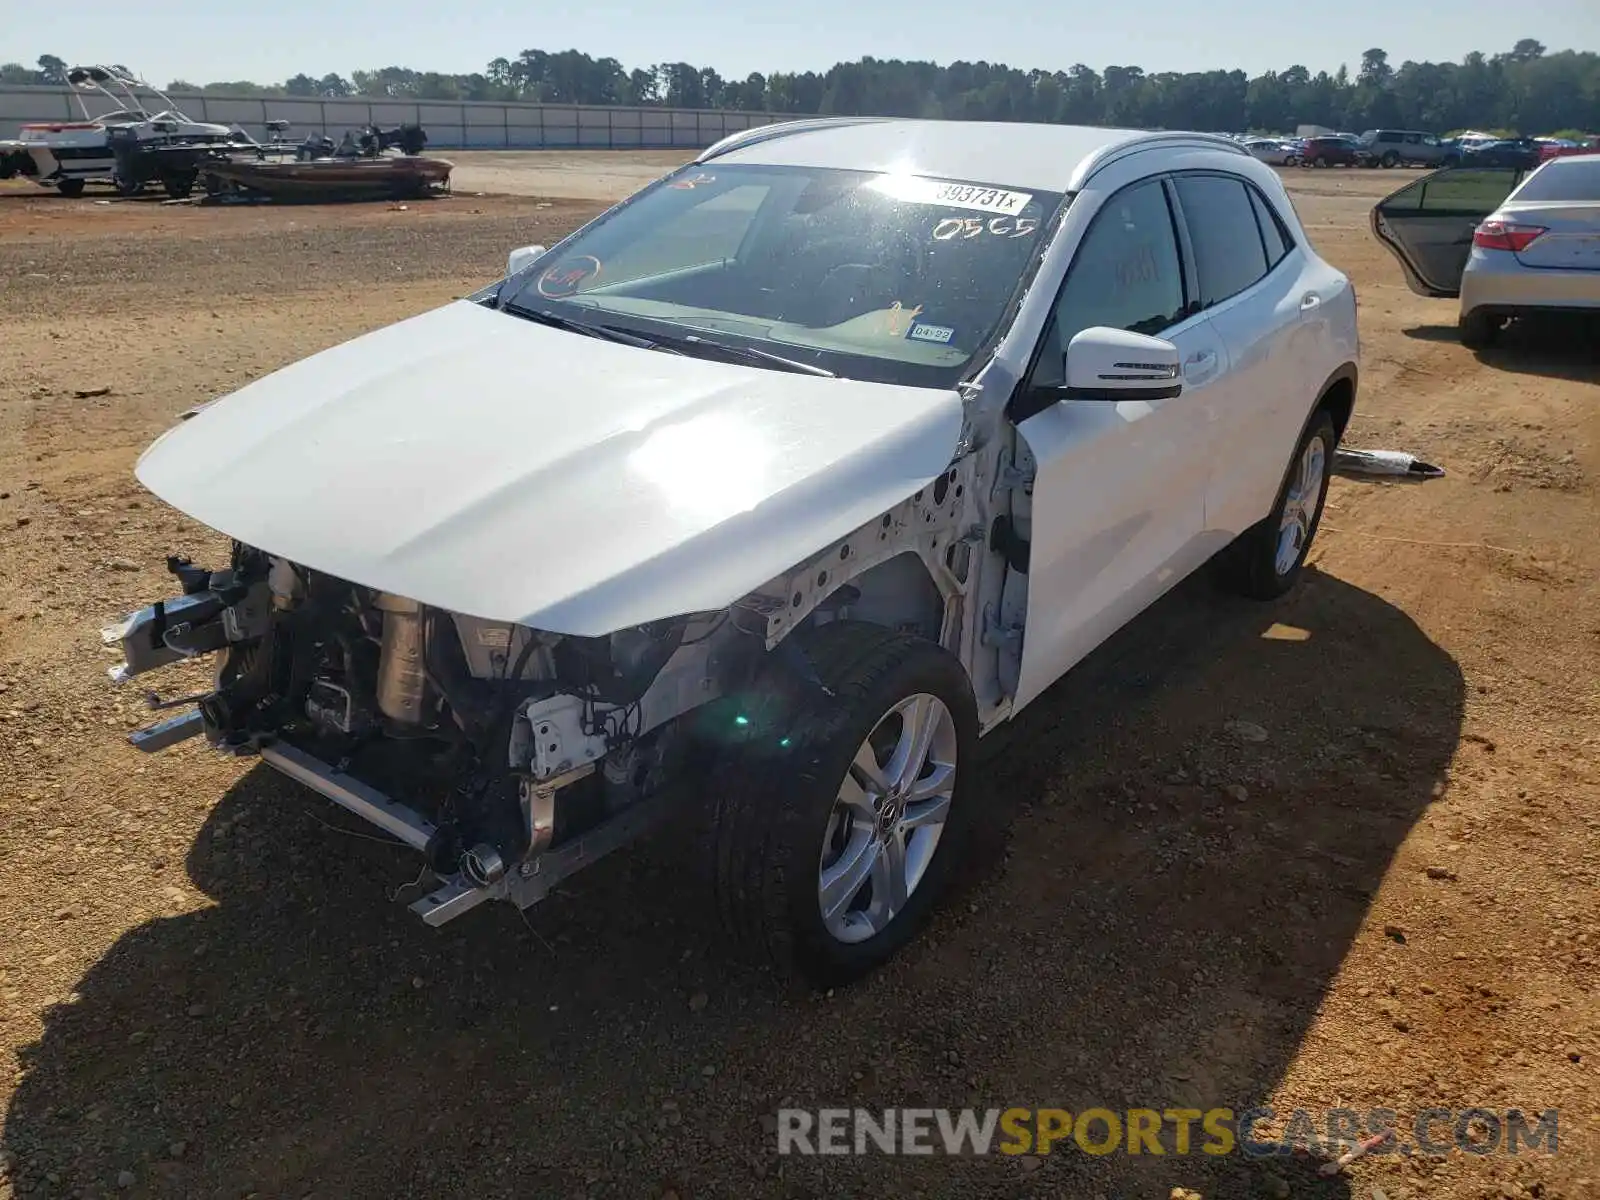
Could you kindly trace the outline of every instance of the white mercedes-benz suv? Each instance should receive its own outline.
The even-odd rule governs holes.
[[[530,906],[571,872],[666,818],[698,825],[710,889],[736,942],[815,982],[841,982],[882,962],[917,932],[972,838],[976,746],[1114,632],[1209,559],[1238,590],[1267,600],[1293,586],[1317,527],[1336,444],[1350,416],[1357,386],[1356,303],[1348,280],[1316,256],[1276,174],[1224,137],[1062,126],[844,119],[774,125],[731,136],[551,247],[513,250],[506,277],[475,295],[315,355],[203,407],[144,453],[136,474],[161,499],[232,539],[231,561],[214,570],[171,559],[182,592],[106,630],[125,655],[116,680],[203,653],[217,656],[213,689],[192,710],[133,735],[149,751],[201,733],[219,750],[263,759],[422,853],[437,887],[412,907],[435,925],[492,898]]]

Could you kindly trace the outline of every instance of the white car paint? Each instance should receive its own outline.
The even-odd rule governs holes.
[[[747,143],[728,154],[726,160],[749,164],[830,167],[959,181],[980,181],[1050,191],[1071,191],[1081,184],[1082,172],[1111,151],[1165,137],[1184,137],[1110,128],[989,122],[912,121],[870,118],[807,122],[805,130],[778,138],[761,138],[768,126],[732,135],[721,144]],[[961,127],[956,137],[949,127],[957,123]]]
[[[663,617],[719,609],[923,487],[948,467],[960,437],[961,405],[956,393],[776,372],[679,356],[573,335],[460,301],[322,352],[251,384],[167,432],[138,461],[137,476],[156,495],[214,529],[316,569],[466,615],[577,635],[597,635]]]
[[[1106,639],[1270,510],[1298,435],[1323,383],[1357,356],[1354,294],[1346,278],[1315,255],[1276,172],[1246,155],[1191,145],[1126,154],[1093,174],[1074,201],[1045,259],[1040,276],[1059,281],[1094,217],[1113,194],[1154,174],[1204,170],[1229,174],[1252,183],[1272,202],[1297,245],[1289,257],[1255,286],[1159,335],[1179,346],[1185,392],[1169,401],[1063,402],[1019,426],[1038,463],[1032,498],[1032,546],[1020,680],[1012,711],[1028,703]],[[1055,282],[1032,290],[1001,351],[1022,371],[1047,323],[1057,290]]]
[[[231,536],[321,570],[453,611],[565,633],[597,634],[663,617],[722,608],[929,484],[959,451],[964,399],[953,392],[816,378],[681,358],[556,331],[462,302],[323,353],[250,386],[165,436],[140,462],[139,478],[170,503]],[[1036,466],[1031,498],[1031,558],[1017,688],[993,713],[1015,712],[1237,534],[1268,514],[1301,429],[1325,383],[1356,360],[1354,296],[1346,279],[1315,256],[1276,173],[1221,137],[1074,128],[864,119],[807,122],[786,135],[768,128],[730,137],[715,162],[821,165],[1078,193],[973,394],[1005,395],[1026,372],[1077,244],[1098,210],[1121,188],[1162,173],[1221,172],[1250,182],[1273,204],[1298,248],[1258,285],[1164,332],[1181,356],[1184,392],[1168,401],[1061,402],[1020,425]],[[981,698],[990,690],[977,650],[968,664]]]
[[[1007,285],[979,334],[944,351],[921,343],[884,361],[948,363],[936,372],[861,367],[851,355],[828,359],[846,374],[940,382],[923,388],[724,364],[696,319],[651,336],[682,356],[540,323],[576,320],[522,305],[543,259],[516,281],[320,353],[198,410],[142,456],[138,477],[167,502],[244,543],[230,579],[179,569],[189,595],[144,609],[105,634],[124,648],[118,681],[227,643],[219,697],[132,736],[146,750],[202,733],[234,751],[255,746],[268,762],[419,848],[436,847],[441,825],[294,745],[305,725],[341,736],[411,736],[426,705],[484,746],[505,738],[498,813],[451,812],[447,841],[473,847],[414,909],[436,925],[491,897],[532,905],[573,861],[547,859],[562,797],[599,764],[626,806],[582,835],[585,855],[622,844],[679,780],[650,781],[714,703],[807,667],[803,630],[832,618],[880,628],[833,631],[931,662],[945,652],[968,674],[937,685],[982,734],[1002,723],[1236,535],[1269,517],[1306,425],[1336,379],[1355,385],[1355,303],[1348,281],[1314,255],[1275,172],[1223,137],[1035,126],[841,119],[747,130],[703,155],[664,186],[742,188],[732,164],[809,164],[864,174],[842,183],[974,208],[1040,209],[1003,274],[959,269],[932,282],[919,265],[949,220],[913,212],[890,227],[926,231],[917,257],[886,262],[875,281],[898,292],[1001,278]],[[1165,238],[1212,231],[1180,203],[1117,210],[1121,190],[1145,184],[1157,198],[1185,172],[1228,176],[1258,190],[1296,246],[1263,278],[1207,308]],[[427,671],[453,624],[472,679],[502,682],[533,668],[505,713],[479,711],[450,669]],[[1093,286],[1074,300],[1064,361],[1042,359],[1041,339],[1075,259]],[[1254,220],[1195,188],[1192,201],[1238,232],[1208,260],[1238,265],[1233,250],[1260,242]],[[847,722],[798,750],[795,762],[835,751],[867,769]],[[961,220],[966,237],[1015,237],[1020,223],[1006,214]],[[1244,580],[1251,595],[1286,589],[1300,560],[1271,558],[1277,581]],[[719,271],[762,242],[747,232],[711,259]],[[577,310],[629,315],[604,284]],[[376,662],[332,646],[364,634],[379,641]],[[362,728],[355,693],[370,694],[385,723]],[[1094,222],[1124,234],[1080,257]],[[929,742],[912,723],[899,731],[908,755]],[[652,249],[664,226],[644,220],[638,241]],[[1115,288],[1142,285],[1118,305],[1096,311]],[[952,341],[936,309],[919,328]],[[908,294],[912,319],[937,297]],[[1251,539],[1241,550],[1272,554],[1271,539]],[[671,213],[695,206],[663,189]],[[276,651],[284,631],[294,671]]]

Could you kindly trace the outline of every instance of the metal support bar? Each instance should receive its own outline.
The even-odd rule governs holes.
[[[283,741],[261,747],[260,757],[277,770],[370,822],[404,843],[424,853],[437,828],[413,809],[394,801],[381,792]]]
[[[202,714],[196,710],[167,719],[131,733],[129,739],[131,745],[142,752],[151,753],[161,750],[202,733],[204,724]]]
[[[630,807],[582,834],[524,863],[505,877],[508,898],[524,910],[540,901],[561,882],[586,866],[620,848],[663,821],[681,795],[676,791],[668,791]]]
[[[408,905],[428,926],[437,927],[467,912],[488,900],[505,898],[505,879],[490,887],[475,886],[458,875],[450,878],[439,888]]]

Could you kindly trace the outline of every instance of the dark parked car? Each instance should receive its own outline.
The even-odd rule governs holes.
[[[1360,165],[1363,155],[1362,148],[1356,139],[1342,136],[1319,136],[1305,139],[1300,161],[1301,165],[1310,167],[1353,166]]]
[[[1461,162],[1463,166],[1509,168],[1527,171],[1535,168],[1541,163],[1543,147],[1534,139],[1525,137],[1489,142],[1464,151]]]

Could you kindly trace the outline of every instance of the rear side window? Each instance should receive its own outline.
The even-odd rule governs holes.
[[[1557,160],[1530,175],[1513,197],[1516,201],[1559,202],[1600,201],[1600,155]]]
[[[1200,306],[1209,307],[1243,291],[1265,276],[1269,266],[1249,191],[1243,181],[1215,176],[1189,176],[1176,179],[1175,183],[1195,256]]]
[[[1266,253],[1268,270],[1276,266],[1288,253],[1292,245],[1280,219],[1261,195],[1253,188],[1247,188],[1254,209]]]
[[[1383,210],[1394,213],[1410,212],[1442,215],[1488,215],[1504,203],[1520,176],[1520,172],[1509,168],[1460,168],[1441,171],[1427,177],[1394,194],[1382,203]]]

